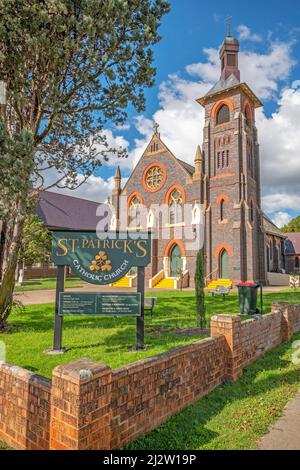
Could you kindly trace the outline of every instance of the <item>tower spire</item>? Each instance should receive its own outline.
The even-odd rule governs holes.
[[[197,146],[194,162],[195,164],[195,169],[194,176],[198,176],[202,174],[203,157],[200,145]]]
[[[226,19],[227,25],[227,37],[231,37],[231,19],[232,17],[228,15]]]
[[[121,175],[120,168],[118,165],[117,167],[114,179],[115,181],[115,190],[120,190],[121,186]]]
[[[236,38],[232,37],[231,32],[231,18],[232,17],[228,16],[226,22],[227,20],[227,35],[220,51],[221,69],[221,77],[225,82],[232,74],[240,82],[240,72],[238,64],[239,42]]]

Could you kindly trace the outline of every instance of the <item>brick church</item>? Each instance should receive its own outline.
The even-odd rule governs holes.
[[[205,118],[203,146],[196,149],[194,167],[176,157],[162,141],[156,125],[152,138],[123,189],[119,168],[115,177],[115,187],[112,194],[112,203],[116,211],[116,225],[120,216],[120,196],[126,197],[128,206],[129,218],[128,225],[130,229],[140,230],[153,227],[150,219],[145,227],[135,223],[140,205],[150,209],[150,205],[166,203],[169,207],[169,220],[160,228],[161,232],[167,227],[170,232],[169,240],[159,237],[152,242],[152,264],[147,268],[146,277],[150,287],[178,287],[179,277],[183,287],[192,286],[194,282],[197,249],[189,249],[186,239],[176,239],[176,228],[186,223],[183,214],[179,209],[185,204],[192,204],[193,216],[189,224],[194,225],[199,223],[197,212],[200,207],[204,208],[205,227],[204,246],[205,267],[207,279],[229,279],[235,283],[244,280],[267,283],[267,271],[274,267],[278,271],[284,267],[284,235],[261,211],[260,159],[258,138],[255,123],[255,110],[263,105],[247,84],[240,79],[239,60],[239,42],[228,33],[220,51],[220,79],[208,93],[196,101],[204,108]],[[134,275],[122,281],[124,285],[131,285]]]

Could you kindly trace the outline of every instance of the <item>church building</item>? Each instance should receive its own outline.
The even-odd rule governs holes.
[[[176,237],[176,228],[189,224],[192,231],[199,222],[199,209],[202,208],[205,222],[204,249],[206,280],[226,279],[232,282],[251,281],[267,283],[267,268],[270,264],[269,256],[276,257],[276,267],[278,271],[284,267],[284,236],[272,222],[263,215],[261,207],[260,160],[258,137],[255,122],[255,110],[263,105],[245,82],[241,81],[239,66],[239,43],[229,32],[220,50],[220,79],[208,93],[196,101],[204,108],[205,118],[202,150],[199,145],[195,152],[194,167],[176,157],[164,143],[156,125],[152,138],[128,180],[123,188],[119,168],[116,173],[112,201],[116,214],[116,224],[120,218],[120,199],[126,197],[129,214],[128,229],[145,230],[152,226],[150,220],[145,227],[133,223],[142,205],[150,209],[151,205],[165,203],[169,208],[169,217],[160,228],[161,234],[167,227],[171,236],[167,239],[161,235],[152,241],[152,262],[145,272],[149,287],[179,287],[179,282],[185,287],[194,285],[197,248],[190,249],[186,239]],[[192,217],[188,222],[184,217],[184,211],[180,210],[186,203],[192,206]],[[134,275],[120,281],[124,285],[131,285]],[[272,253],[267,248],[272,242]]]

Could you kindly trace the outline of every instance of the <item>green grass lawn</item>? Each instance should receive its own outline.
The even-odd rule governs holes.
[[[32,279],[24,281],[24,285],[20,286],[16,286],[15,291],[20,292],[36,290],[47,290],[56,288],[56,278],[43,278],[39,279]],[[74,277],[66,277],[66,287],[72,287],[77,288],[83,286],[84,282],[78,278]]]
[[[201,339],[200,335],[186,336],[178,335],[173,329],[180,328],[193,328],[197,326],[195,311],[195,304],[194,293],[190,291],[182,292],[157,292],[158,302],[152,320],[147,312],[145,323],[146,330],[145,341],[148,348],[144,351],[130,351],[135,344],[135,319],[128,317],[124,318],[90,317],[68,317],[64,318],[63,345],[69,349],[66,354],[59,356],[49,356],[44,354],[45,350],[51,348],[53,336],[54,304],[26,306],[24,313],[18,312],[13,313],[9,320],[14,326],[9,333],[0,333],[0,340],[5,342],[7,354],[6,358],[7,362],[18,365],[43,375],[50,377],[52,369],[57,365],[86,357],[108,365],[113,368],[172,349],[179,346]],[[236,293],[231,293],[225,301],[220,298],[213,298],[209,295],[206,296],[207,318],[218,313],[238,313],[238,301]],[[265,312],[269,312],[272,301],[280,301],[300,302],[300,292],[285,291],[281,293],[264,293]]]
[[[226,383],[216,389],[208,395],[169,420],[160,427],[129,445],[126,449],[137,450],[177,450],[250,450],[256,448],[259,440],[282,413],[284,407],[290,399],[295,396],[300,385],[300,367],[292,364],[291,359],[291,344],[283,344],[260,359],[245,369],[241,378],[235,383]],[[293,340],[300,340],[300,334],[296,334]]]

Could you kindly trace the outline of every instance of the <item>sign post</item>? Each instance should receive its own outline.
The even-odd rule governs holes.
[[[151,234],[138,232],[130,235],[126,232],[111,233],[82,232],[64,231],[66,232],[54,231],[52,242],[52,260],[58,266],[56,296],[53,350],[49,351],[49,354],[57,354],[65,352],[62,343],[63,315],[107,315],[122,316],[127,315],[136,316],[136,349],[144,349],[144,303],[145,281],[145,268],[151,261]],[[128,295],[119,292],[103,293],[64,293],[65,273],[66,266],[70,266],[73,272],[86,282],[97,285],[105,285],[112,284],[126,275],[132,267],[137,267],[137,294]]]
[[[56,292],[55,314],[54,329],[53,351],[51,352],[58,354],[66,352],[62,347],[62,337],[63,317],[59,315],[59,301],[60,293],[64,292],[65,278],[65,266],[58,266]]]
[[[136,320],[136,348],[137,350],[144,349],[144,294],[145,288],[144,290],[145,282],[145,269],[144,267],[140,267],[138,268],[137,281],[137,290],[141,295],[141,314]]]

